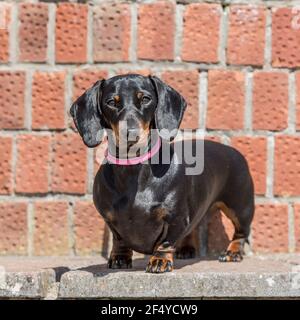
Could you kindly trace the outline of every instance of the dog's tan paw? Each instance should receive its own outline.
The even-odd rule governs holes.
[[[165,257],[152,256],[149,261],[147,268],[146,267],[146,272],[151,273],[162,273],[169,272],[173,271],[173,260]]]
[[[243,256],[244,250],[243,251],[244,245],[244,244],[246,240],[242,238],[243,239],[238,239],[231,241],[227,249],[224,253],[219,256],[219,261],[222,262],[240,262],[243,260]]]
[[[226,252],[220,255],[218,259],[220,263],[221,262],[241,262],[243,259],[242,253],[241,252],[237,252],[227,251]]]

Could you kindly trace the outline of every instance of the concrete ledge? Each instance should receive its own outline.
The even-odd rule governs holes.
[[[201,298],[252,297],[257,298],[262,297],[266,298],[273,297],[300,297],[300,255],[275,255],[271,256],[260,256],[246,257],[242,263],[220,263],[214,260],[197,259],[185,260],[176,260],[176,269],[173,273],[163,274],[148,274],[143,271],[148,259],[134,259],[134,269],[128,270],[107,270],[106,265],[106,260],[100,257],[65,257],[49,258],[7,257],[0,257],[0,298],[25,298],[48,299],[81,298]]]

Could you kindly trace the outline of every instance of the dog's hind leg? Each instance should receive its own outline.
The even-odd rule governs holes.
[[[219,262],[239,262],[243,259],[244,249],[244,243],[248,242],[248,238],[250,231],[250,227],[252,220],[254,212],[254,204],[251,199],[247,205],[242,204],[237,206],[232,207],[228,207],[225,203],[218,203],[218,208],[231,220],[233,224],[235,229],[232,241],[231,241],[226,250],[226,251],[219,256]]]
[[[188,259],[196,257],[197,253],[199,250],[199,226],[197,226],[186,236],[179,242],[176,245],[176,250],[175,257],[178,259]]]
[[[125,245],[123,241],[118,239],[113,234],[113,245],[108,262],[108,268],[115,269],[132,268],[132,259],[133,251]]]

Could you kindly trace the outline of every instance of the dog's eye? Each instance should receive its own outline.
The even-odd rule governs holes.
[[[111,100],[107,100],[106,103],[107,105],[111,106],[115,106],[116,104],[115,105],[115,100],[113,99],[109,99]]]
[[[142,100],[141,98],[141,103],[144,104],[146,104],[150,102],[151,100],[151,98],[147,96],[143,96]]]

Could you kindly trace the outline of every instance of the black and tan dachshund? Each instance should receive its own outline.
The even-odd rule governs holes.
[[[254,192],[253,183],[246,160],[238,151],[231,147],[212,141],[204,141],[203,154],[204,167],[201,174],[187,175],[185,170],[189,164],[176,162],[176,143],[156,137],[162,141],[156,155],[157,159],[156,163],[148,161],[131,165],[107,161],[101,166],[95,178],[93,190],[94,204],[106,222],[113,234],[113,245],[108,264],[108,268],[129,268],[132,264],[132,250],[151,255],[146,272],[161,273],[173,270],[173,257],[190,258],[196,254],[193,232],[204,216],[214,210],[221,209],[232,222],[235,228],[234,236],[227,249],[220,257],[219,261],[241,261],[244,244],[248,238],[254,213]],[[108,150],[116,160],[125,156],[120,146],[128,138],[128,134],[135,133],[135,138],[131,144],[141,144],[147,153],[153,144],[149,142],[150,130],[166,129],[173,134],[172,141],[181,122],[187,104],[182,96],[175,90],[154,76],[145,77],[140,75],[131,74],[129,75],[117,76],[97,82],[73,103],[70,112],[77,128],[87,147],[95,147],[102,142],[104,128],[111,132],[114,139],[109,139]],[[170,163],[162,161],[162,150],[167,143],[170,147]],[[193,144],[198,142],[194,139]]]

